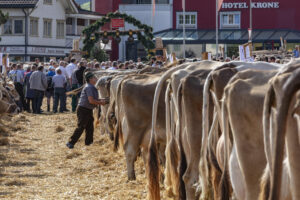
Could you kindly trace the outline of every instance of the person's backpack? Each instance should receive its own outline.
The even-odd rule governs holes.
[[[47,91],[50,91],[54,89],[53,86],[52,81],[52,77],[51,76],[47,76]]]

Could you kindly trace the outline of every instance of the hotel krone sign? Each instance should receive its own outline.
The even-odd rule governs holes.
[[[245,9],[249,8],[250,4],[246,2],[225,2],[227,3],[222,3],[222,9]],[[250,5],[252,5],[252,8],[270,8],[275,9],[280,7],[280,6],[279,2],[254,2]]]

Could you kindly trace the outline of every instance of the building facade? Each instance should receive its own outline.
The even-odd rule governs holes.
[[[155,37],[162,37],[164,43],[167,47],[169,52],[175,52],[180,58],[183,54],[182,46],[183,36],[183,26],[185,23],[186,33],[186,54],[191,57],[201,57],[201,52],[206,51],[216,54],[216,1],[198,0],[186,0],[186,11],[183,17],[182,0],[174,0],[173,5],[173,25],[172,29],[156,32]],[[288,50],[290,50],[300,43],[300,21],[298,20],[300,16],[298,9],[300,6],[300,0],[252,0],[252,39],[255,50],[270,49],[278,49],[281,44],[280,37],[287,41]],[[219,44],[225,49],[225,55],[230,56],[237,53],[238,45],[247,43],[249,39],[248,32],[248,28],[250,28],[250,0],[224,0],[218,13]]]
[[[8,1],[0,0],[0,7],[3,13],[9,13],[9,18],[6,24],[1,25],[0,30],[1,35],[0,50],[1,53],[9,54],[12,61],[32,61],[37,57],[44,61],[48,60],[52,57],[57,57],[58,58],[67,56],[72,49],[73,39],[77,39],[81,37],[81,33],[84,28],[101,17],[92,12],[82,10],[73,0],[12,0]]]

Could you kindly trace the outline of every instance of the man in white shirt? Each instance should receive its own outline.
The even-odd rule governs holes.
[[[106,66],[104,61],[103,63],[102,61],[101,66],[100,68],[104,70],[106,69]]]
[[[64,61],[60,61],[59,65],[60,66],[56,68],[56,70],[60,69],[62,73],[62,75],[66,77],[67,79],[67,74],[65,66],[64,68],[65,64]]]
[[[66,73],[67,77],[66,77],[69,83],[71,84],[70,81],[71,81],[72,73],[75,72],[73,71],[77,69],[76,63],[76,59],[74,58],[72,58],[71,61],[72,62],[68,65],[67,65],[66,69]]]
[[[115,60],[112,64],[112,67],[108,68],[110,70],[114,70],[118,69],[118,64]]]

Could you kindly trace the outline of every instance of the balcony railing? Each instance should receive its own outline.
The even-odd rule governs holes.
[[[75,35],[75,31],[74,30],[73,25],[66,25],[66,34],[69,35]]]
[[[77,35],[82,35],[82,31],[87,27],[85,26],[78,26],[77,24]]]

